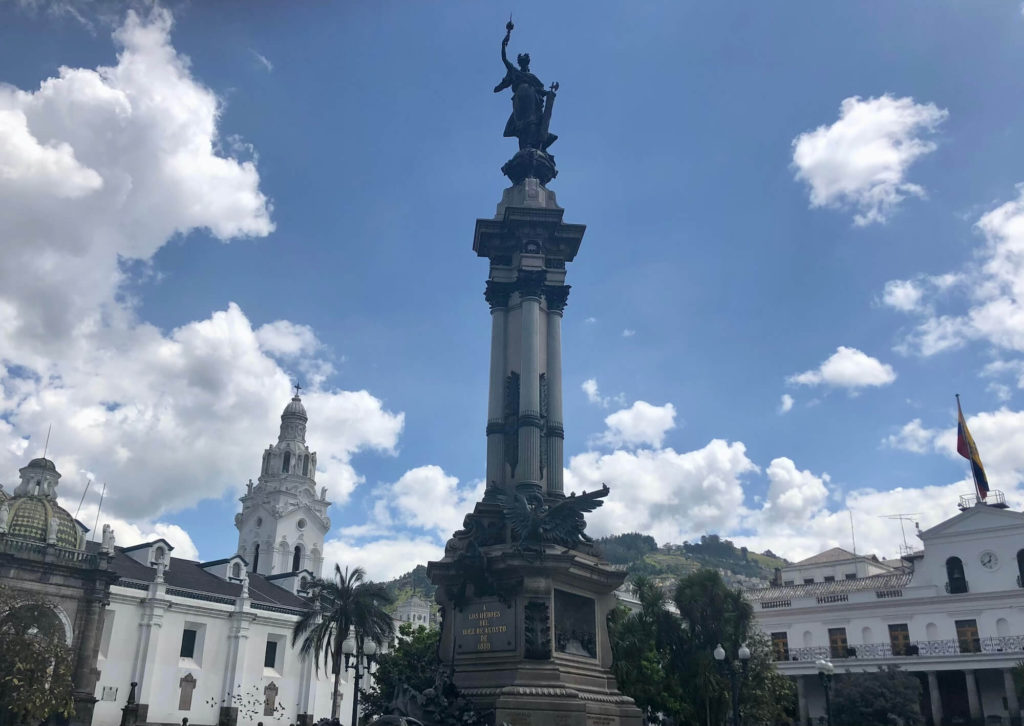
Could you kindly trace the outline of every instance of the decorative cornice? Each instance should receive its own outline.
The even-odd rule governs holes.
[[[547,305],[549,311],[556,312],[561,312],[565,307],[571,287],[570,285],[562,285],[560,286],[546,286],[544,290],[544,294]]]
[[[546,277],[546,273],[542,270],[537,270],[529,271],[521,270],[515,284],[517,290],[522,298],[540,298],[542,294]]]
[[[511,283],[488,280],[486,284],[484,295],[491,308],[504,308],[508,306],[509,299],[514,289],[514,285]]]
[[[504,434],[506,431],[505,423],[501,421],[492,421],[487,423],[486,430],[486,435],[489,436],[495,434]]]

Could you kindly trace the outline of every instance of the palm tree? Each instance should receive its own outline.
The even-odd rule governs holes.
[[[380,607],[393,601],[383,585],[366,580],[365,570],[361,567],[343,571],[336,565],[333,579],[314,578],[309,587],[313,595],[313,608],[302,616],[293,628],[292,640],[293,645],[302,638],[300,651],[303,656],[314,658],[318,674],[322,662],[326,670],[329,663],[334,679],[331,714],[332,720],[338,718],[337,696],[341,674],[342,644],[353,630],[359,640],[370,640],[379,646],[392,637],[394,630],[392,618]]]

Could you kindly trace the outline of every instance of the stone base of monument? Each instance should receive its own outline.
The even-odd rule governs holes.
[[[542,551],[519,552],[505,544],[448,551],[443,560],[429,563],[430,578],[438,585],[437,598],[444,611],[440,648],[441,657],[454,665],[454,680],[461,693],[484,709],[494,709],[495,722],[521,726],[640,726],[642,714],[631,699],[621,694],[610,671],[611,653],[606,617],[616,603],[614,592],[626,575],[592,554],[545,543]],[[477,515],[484,515],[485,503],[477,506]]]

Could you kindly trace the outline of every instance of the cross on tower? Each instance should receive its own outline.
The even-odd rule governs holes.
[[[299,396],[299,392],[302,388],[300,384],[296,383],[295,385],[294,383],[295,392],[295,396],[298,397]]]

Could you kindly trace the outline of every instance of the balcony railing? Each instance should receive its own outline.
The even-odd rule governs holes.
[[[790,648],[785,651],[786,658],[780,658],[781,653],[776,649],[775,660],[811,662],[821,659],[872,659],[905,658],[917,656],[950,656],[967,654],[1024,653],[1024,635],[1012,635],[981,638],[967,638],[939,640],[912,641],[900,647],[894,647],[892,643],[874,643],[845,646],[821,646],[797,648]]]

